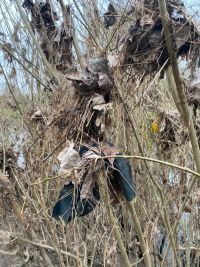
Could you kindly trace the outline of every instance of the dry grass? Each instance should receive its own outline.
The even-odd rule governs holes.
[[[43,71],[43,67],[34,46],[29,42],[14,43],[20,64],[15,61],[8,64],[6,60],[2,66],[7,78],[6,92],[0,97],[0,138],[1,142],[0,151],[1,169],[3,173],[7,172],[11,185],[1,180],[0,189],[0,239],[2,246],[0,246],[0,266],[76,266],[80,267],[91,266],[123,266],[120,252],[113,234],[113,229],[104,205],[100,202],[94,211],[84,218],[77,218],[72,222],[66,225],[52,219],[51,214],[54,204],[65,181],[65,177],[57,175],[58,162],[57,155],[64,148],[66,140],[74,140],[77,147],[83,142],[89,140],[88,135],[84,133],[86,124],[90,121],[91,111],[80,95],[74,96],[75,92],[70,82],[65,82],[56,87],[54,92],[44,91],[44,87],[34,77],[38,77],[46,86],[49,80]],[[109,126],[112,130],[107,140],[115,144],[124,155],[138,155],[166,161],[193,169],[192,151],[189,143],[187,130],[179,117],[173,117],[175,105],[171,96],[167,79],[159,81],[159,75],[152,77],[146,76],[142,79],[140,73],[135,73],[131,68],[122,73],[117,67],[113,73],[115,84],[112,94],[113,107],[108,116]],[[167,267],[175,261],[171,244],[169,240],[169,231],[181,214],[179,226],[173,237],[178,255],[183,262],[183,266],[199,266],[199,204],[200,194],[197,183],[193,188],[183,213],[179,214],[193,174],[153,162],[134,159],[130,160],[137,187],[137,198],[135,204],[137,214],[143,233],[144,238],[149,248],[153,266],[160,266],[162,258],[168,245],[170,250],[167,256]],[[140,246],[134,225],[125,202],[121,203],[112,207],[120,228],[127,253],[133,266],[143,266]],[[165,131],[166,137],[162,132],[166,125],[166,120],[161,119],[158,132],[151,132],[151,125],[153,121],[160,118],[161,109],[171,121],[170,127],[175,128],[175,143],[172,142]],[[8,21],[13,25],[17,24],[8,8],[8,3],[4,0],[0,6],[4,11],[5,35],[12,36],[12,31],[9,26]],[[19,165],[25,160],[26,167],[18,168],[14,159],[5,163],[6,152],[9,148],[21,153],[22,157]],[[22,56],[24,45],[29,52],[25,55],[30,62],[25,61]],[[23,29],[18,32],[21,38],[27,38],[27,32]],[[166,237],[162,254],[160,250],[162,236]],[[17,75],[9,78],[13,67],[16,69]],[[101,37],[97,36],[97,42],[102,46]],[[35,111],[39,111],[39,117],[33,118]],[[109,31],[106,41],[113,35]],[[115,46],[116,37],[110,43]],[[29,69],[32,75],[25,71],[25,67]],[[95,49],[93,44],[88,49]],[[102,35],[106,29],[101,28]]]

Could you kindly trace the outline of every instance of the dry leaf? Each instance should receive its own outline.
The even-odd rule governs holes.
[[[116,156],[118,153],[119,155],[119,153],[118,149],[114,146],[113,146],[106,144],[102,144],[101,149],[101,150],[105,156]],[[115,159],[114,157],[112,158],[108,158],[108,161],[112,164],[113,164]]]
[[[60,165],[59,174],[70,174],[74,168],[78,168],[80,164],[81,160],[79,153],[74,149],[74,143],[72,142],[68,142],[67,147],[65,147],[65,149],[59,153],[58,158],[59,162],[60,160]]]
[[[100,127],[100,130],[98,131],[100,135],[101,134],[104,133],[105,129],[105,116],[100,116],[98,117],[97,117],[95,121],[95,125],[98,127]]]
[[[82,161],[84,164],[85,166],[85,163],[89,160],[94,159],[98,159],[100,155],[99,150],[98,152],[97,148],[92,148],[92,149],[87,151],[82,157]]]
[[[0,175],[0,190],[2,188],[4,190],[10,190],[11,188],[11,183],[8,176],[6,175],[2,175],[4,174]]]
[[[106,111],[111,109],[113,104],[112,103],[109,103],[105,104],[95,105],[93,108],[93,110],[102,111]]]
[[[92,100],[92,106],[101,105],[101,104],[105,104],[105,100],[103,96],[99,94],[95,94],[95,95]]]
[[[73,82],[73,85],[81,94],[86,95],[90,95],[95,93],[104,95],[111,92],[111,87],[112,89],[113,84],[109,77],[111,76],[109,74],[108,63],[106,63],[107,69],[104,65],[98,66],[93,66],[93,68],[89,68],[87,67],[84,71],[80,72],[67,73],[65,77]],[[89,70],[94,70],[93,72]],[[90,60],[94,60],[96,59],[92,59]],[[104,71],[107,70],[107,72]]]
[[[108,54],[107,58],[109,63],[109,67],[112,68],[118,67],[117,66],[119,63],[119,55],[116,54],[116,55],[109,54],[111,55]]]
[[[89,169],[87,174],[84,180],[80,193],[80,197],[83,199],[87,199],[91,197],[92,185],[94,184],[94,180],[96,175],[94,174],[96,173],[91,171],[93,170]]]
[[[98,127],[100,127],[102,123],[103,118],[101,116],[97,117],[97,119],[95,121],[95,125]]]
[[[97,177],[97,173],[99,173],[99,172],[102,167],[101,162],[97,162],[95,165],[93,161],[92,167],[91,165],[86,176],[83,183],[80,194],[81,198],[83,199],[87,198],[86,199],[90,198],[91,199],[93,198],[92,189],[94,187]]]
[[[155,22],[154,21],[152,18],[152,14],[150,17],[150,14],[146,14],[141,18],[140,23],[140,24],[143,28],[144,25],[151,25]]]
[[[33,112],[31,116],[31,119],[34,120],[38,120],[43,119],[42,111],[38,108],[38,109]]]
[[[105,58],[90,58],[87,65],[88,70],[92,73],[103,73],[108,74],[109,72],[108,64],[108,60]]]
[[[82,79],[82,73],[80,72],[70,72],[72,73],[67,73],[66,76],[67,79],[74,81],[78,81]]]
[[[10,242],[11,234],[10,232],[6,231],[4,231],[0,230],[0,240],[2,240],[4,242]]]
[[[85,153],[84,154],[82,157],[81,165],[82,169],[79,174],[80,175],[82,175],[83,176],[78,178],[82,178],[84,177],[84,181],[82,187],[80,194],[81,198],[90,198],[92,193],[92,187],[94,186],[97,173],[101,165],[96,162],[100,155],[98,154],[100,153],[98,149],[93,147]],[[87,171],[85,178],[84,175],[86,172]]]
[[[106,74],[101,74],[103,73],[99,74],[98,84],[99,86],[99,92],[103,93],[106,92],[104,93],[109,93],[111,91],[112,85],[113,85],[111,80],[110,80],[108,75]]]
[[[104,13],[103,18],[103,24],[106,29],[109,29],[109,27],[113,26],[115,23],[117,19],[116,18],[117,13],[116,9],[112,3],[109,3],[108,8],[106,13]]]

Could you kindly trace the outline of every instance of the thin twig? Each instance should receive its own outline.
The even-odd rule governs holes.
[[[189,168],[180,166],[175,164],[160,160],[146,157],[139,156],[135,155],[136,156],[122,155],[116,155],[114,156],[109,156],[103,157],[99,157],[100,159],[113,158],[123,158],[138,159],[142,160],[149,161],[162,164],[170,167],[176,168],[181,170],[192,174],[198,177],[200,177],[200,173],[197,172],[192,170]]]

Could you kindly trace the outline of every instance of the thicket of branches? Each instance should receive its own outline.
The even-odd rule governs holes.
[[[2,0],[0,4],[0,53],[1,57],[0,70],[2,85],[5,89],[0,96],[0,207],[0,266],[164,266],[200,266],[200,224],[199,220],[200,198],[199,182],[200,174],[200,163],[199,140],[200,136],[199,109],[200,84],[198,79],[199,57],[199,26],[194,17],[190,17],[180,1],[149,0],[141,1],[109,1],[83,0],[74,1],[54,0],[38,1],[26,0],[22,2],[18,0],[14,1]],[[90,214],[84,217],[76,216],[74,220],[67,224],[52,218],[52,211],[61,189],[69,178],[66,173],[61,175],[58,154],[73,142],[75,150],[92,142],[107,146],[111,143],[115,145],[115,150],[107,152],[111,157],[119,152],[130,161],[134,181],[136,185],[136,198],[131,201],[125,201],[124,197],[119,197],[116,204],[112,199],[105,172],[99,171],[97,162],[104,160],[101,156],[92,161],[92,178],[100,187],[101,200]]]

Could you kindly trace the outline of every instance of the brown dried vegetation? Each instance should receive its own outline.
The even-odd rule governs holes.
[[[7,266],[9,261],[18,266],[125,266],[123,253],[113,234],[115,229],[108,211],[112,210],[116,218],[123,243],[131,263],[139,262],[138,266],[171,266],[179,259],[184,266],[199,266],[199,215],[200,195],[197,182],[192,188],[192,192],[187,192],[193,175],[200,175],[189,170],[194,168],[188,130],[176,108],[172,97],[169,82],[165,74],[170,64],[163,34],[157,1],[140,3],[129,0],[123,9],[118,4],[109,4],[108,9],[102,12],[96,1],[74,2],[74,6],[65,6],[62,0],[41,2],[25,0],[22,5],[35,37],[46,59],[52,68],[51,74],[33,40],[22,39],[28,35],[26,21],[13,20],[12,31],[7,26],[0,36],[0,45],[6,64],[0,63],[1,76],[5,79],[7,89],[6,94],[0,98],[0,137],[0,237],[2,244],[0,266]],[[104,179],[105,192],[107,192],[108,203],[98,202],[95,210],[84,218],[78,218],[66,225],[51,218],[53,208],[63,185],[72,181],[77,185],[84,181],[80,194],[82,198],[91,198],[91,191],[103,170],[98,159],[102,154],[106,157],[118,155],[120,150],[125,155],[138,155],[134,159],[130,159],[137,190],[137,196],[134,206],[144,242],[143,247],[136,223],[128,211],[127,204],[120,196],[115,181]],[[167,1],[175,52],[178,59],[183,56],[188,62],[190,69],[190,77],[186,88],[188,104],[194,105],[196,133],[199,138],[199,85],[195,73],[199,58],[198,45],[199,35],[198,26],[195,21],[187,16],[184,6],[178,2]],[[80,146],[95,142],[102,148],[96,153],[89,151],[81,160],[78,153]],[[2,9],[7,12],[4,18],[5,26],[11,15],[6,4]],[[178,227],[170,240],[170,229],[178,220]],[[148,265],[145,258],[146,254],[150,255],[151,261]],[[109,163],[113,166],[113,158],[108,158]],[[184,199],[188,200],[182,211]],[[108,142],[112,142],[115,146],[109,147]],[[79,170],[74,170],[80,163]],[[143,248],[148,250],[145,255]]]

